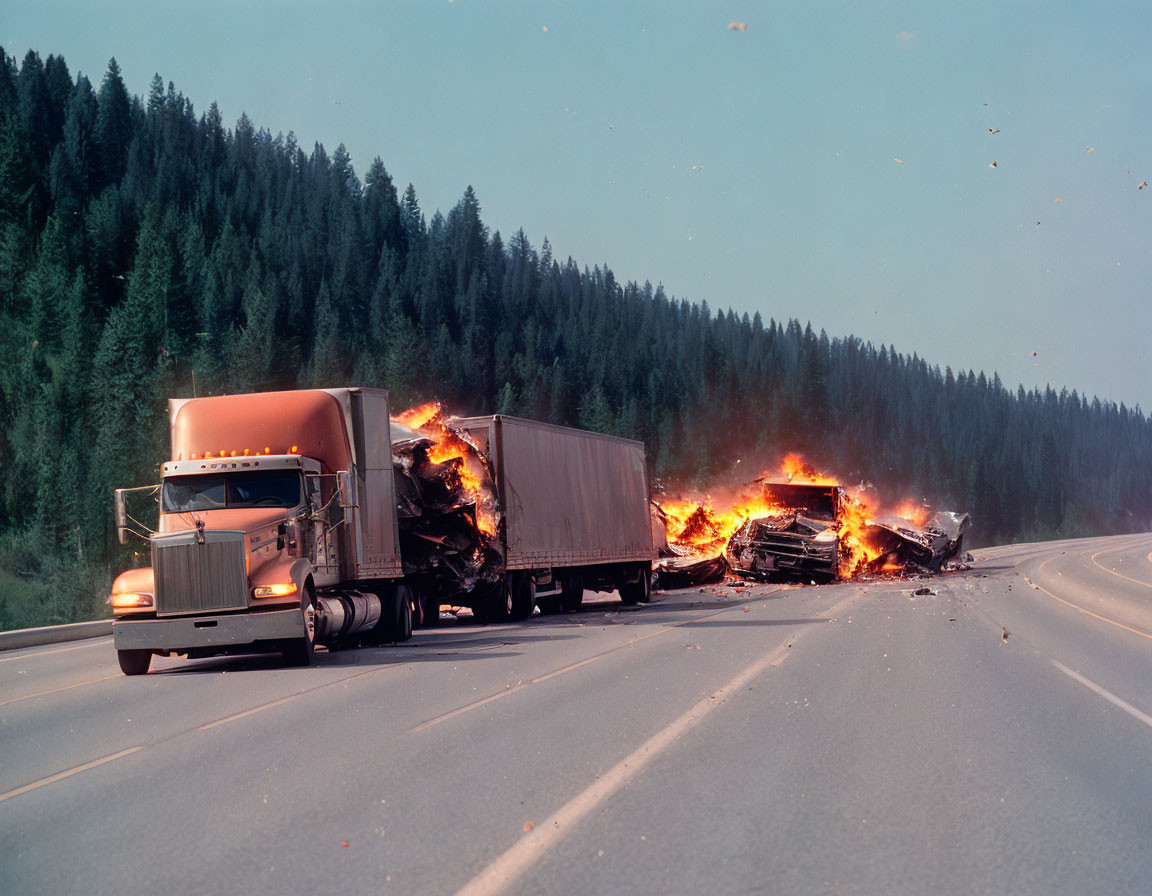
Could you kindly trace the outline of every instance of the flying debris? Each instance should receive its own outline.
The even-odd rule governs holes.
[[[1088,145],[1087,147],[1086,145],[1085,154],[1090,153],[1094,151],[1094,147],[1090,145]]]
[[[1000,129],[996,128],[997,129],[989,128],[989,133],[994,135],[1000,133]]]
[[[904,160],[903,159],[894,157],[893,161],[900,164],[904,164]]]
[[[728,26],[728,30],[743,32],[747,30],[747,25],[743,22],[731,22]]]
[[[1142,189],[1147,185],[1147,181],[1142,181],[1138,186],[1138,190]]]
[[[993,168],[998,168],[997,163],[998,162],[994,161],[990,163],[988,167]]]

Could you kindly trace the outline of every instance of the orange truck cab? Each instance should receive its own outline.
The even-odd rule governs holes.
[[[311,664],[314,644],[358,640],[374,644],[410,638],[413,595],[402,581],[387,395],[383,390],[343,388],[170,400],[172,458],[161,466],[158,530],[148,535],[152,566],[127,570],[114,581],[110,601],[114,611],[113,635],[121,669],[128,675],[147,673],[153,654],[203,656],[224,653],[275,650],[299,665]],[[116,491],[117,525],[122,542],[130,529],[125,489]]]

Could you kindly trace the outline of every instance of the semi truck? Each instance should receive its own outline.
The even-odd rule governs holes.
[[[437,611],[442,600],[470,606],[479,622],[530,617],[538,599],[546,612],[579,606],[584,589],[618,589],[626,604],[648,600],[653,553],[648,517],[648,491],[643,444],[504,416],[465,419],[459,424],[489,452],[497,502],[497,559],[483,577],[452,594],[451,578],[404,568],[397,514],[397,483],[387,391],[363,388],[317,389],[170,400],[171,459],[161,464],[158,491],[159,520],[156,532],[136,532],[148,539],[151,566],[125,570],[112,585],[113,635],[121,670],[129,676],[147,673],[154,655],[199,657],[238,652],[280,651],[291,664],[310,665],[316,644],[393,643],[411,637],[414,607]],[[131,488],[115,491],[116,526],[122,543],[137,525],[127,511]]]

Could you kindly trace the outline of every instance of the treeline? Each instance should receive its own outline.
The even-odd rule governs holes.
[[[378,157],[360,182],[345,148],[303,150],[292,134],[274,136],[244,117],[227,129],[215,104],[198,116],[187,99],[156,75],[146,99],[129,95],[114,59],[96,89],[83,75],[73,79],[63,58],[29,52],[20,64],[0,50],[0,465],[0,627],[31,623],[29,606],[44,605],[43,622],[98,614],[112,564],[125,562],[110,527],[111,489],[153,481],[166,450],[168,396],[354,384],[389,388],[395,408],[435,397],[463,413],[503,412],[643,439],[658,483],[707,483],[794,449],[850,482],[872,481],[882,493],[914,496],[973,513],[980,542],[1145,530],[1152,520],[1152,425],[1140,410],[1064,392],[1008,392],[996,376],[948,370],[851,337],[833,339],[795,320],[767,321],[674,299],[650,284],[619,283],[609,269],[554,258],[547,239],[536,249],[521,230],[507,238],[487,229],[471,187],[447,214],[424,215],[411,184],[401,194]]]

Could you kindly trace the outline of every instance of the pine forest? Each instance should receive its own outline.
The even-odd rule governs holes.
[[[608,268],[555,257],[547,239],[535,247],[522,229],[507,236],[486,227],[472,187],[445,213],[422,210],[414,185],[396,185],[378,156],[360,179],[344,146],[301,148],[293,135],[272,134],[244,115],[229,129],[215,104],[202,113],[157,74],[146,97],[131,96],[114,59],[98,85],[70,73],[63,57],[29,52],[21,62],[0,52],[0,467],[0,629],[107,616],[104,600],[114,570],[130,564],[132,549],[118,545],[111,520],[112,489],[154,482],[168,448],[167,398],[301,387],[357,385],[388,388],[394,410],[434,398],[459,414],[505,413],[642,439],[656,487],[722,481],[793,451],[840,478],[972,513],[972,545],[1144,531],[1152,524],[1152,425],[1141,410],[1068,391],[1011,389],[993,373],[942,370],[928,359],[825,331],[789,316],[800,307],[794,296],[762,296],[767,319],[676,299],[652,283],[619,282]]]

